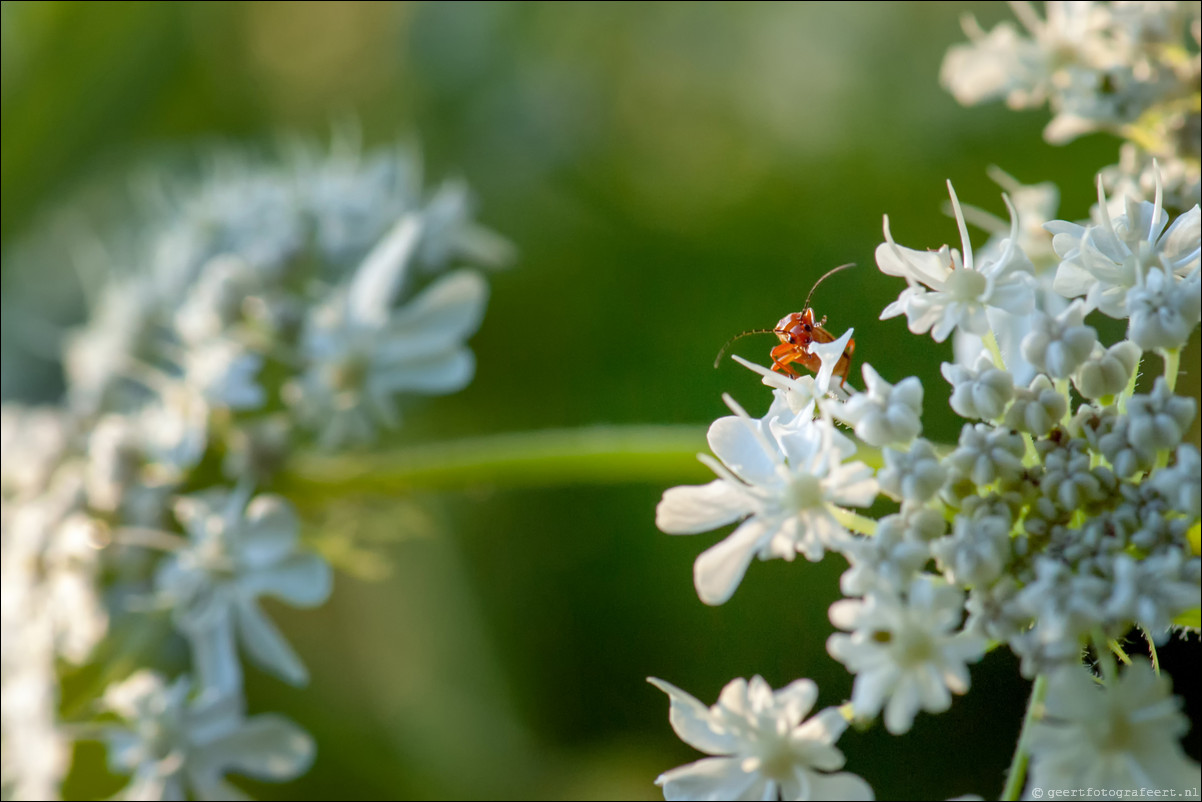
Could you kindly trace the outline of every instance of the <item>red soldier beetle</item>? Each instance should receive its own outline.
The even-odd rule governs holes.
[[[775,328],[745,331],[733,337],[723,346],[715,360],[715,369],[730,345],[744,336],[769,333],[777,335],[781,342],[771,350],[772,370],[782,372],[793,378],[800,376],[792,365],[796,364],[817,375],[821,367],[821,361],[817,354],[811,351],[811,344],[834,342],[837,338],[824,328],[826,316],[815,322],[813,309],[809,305],[814,291],[827,277],[854,266],[853,262],[832,269],[818,279],[810,290],[802,312],[791,313],[782,319]],[[856,342],[851,338],[836,364],[833,375],[841,378],[841,387],[845,387]]]

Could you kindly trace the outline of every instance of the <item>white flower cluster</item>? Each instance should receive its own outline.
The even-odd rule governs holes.
[[[992,644],[1009,646],[1029,677],[1053,677],[1046,716],[1032,742],[1036,783],[1045,788],[1102,787],[1111,782],[1152,787],[1197,784],[1198,768],[1180,749],[1181,720],[1166,684],[1138,663],[1108,683],[1101,703],[1077,678],[1083,648],[1103,648],[1135,627],[1157,636],[1198,609],[1202,569],[1199,547],[1198,450],[1184,441],[1196,411],[1195,400],[1173,394],[1180,348],[1199,325],[1199,207],[1170,221],[1159,202],[1127,201],[1125,214],[1083,224],[1044,219],[1058,259],[1044,280],[1023,247],[1013,203],[1010,236],[973,255],[963,211],[951,193],[963,249],[911,250],[895,243],[887,223],[876,260],[883,274],[905,278],[909,285],[881,317],[905,316],[911,331],[941,340],[960,330],[977,337],[981,349],[962,364],[944,364],[953,410],[966,419],[956,445],[939,445],[920,437],[923,388],[915,377],[891,384],[869,365],[862,367],[866,389],[843,400],[825,392],[830,380],[770,378],[774,399],[766,416],[754,419],[728,398],[735,415],[715,421],[708,436],[715,457],[700,457],[718,476],[709,485],[668,489],[657,509],[657,525],[668,534],[694,534],[737,522],[735,530],[696,559],[695,585],[702,602],[721,605],[734,593],[754,557],[817,560],[834,550],[850,563],[840,586],[849,597],[832,605],[828,652],[855,675],[850,715],[863,721],[881,715],[889,733],[907,733],[919,712],[942,713],[970,686],[968,669]],[[821,798],[815,786],[787,779],[842,766],[840,759],[819,766],[800,744],[811,697],[795,710],[759,691],[754,728],[725,723],[748,708],[733,691],[707,713],[692,698],[657,680],[673,698],[673,725],[685,740],[726,762],[705,761],[661,776],[668,799],[759,798],[775,789],[790,799]],[[1106,348],[1086,318],[1093,312],[1128,319],[1128,339]],[[1147,353],[1159,353],[1167,367],[1148,392],[1138,392],[1137,367]],[[876,505],[882,494],[898,506],[877,521],[852,510]],[[1151,710],[1170,725],[1137,739]],[[1007,365],[997,342],[1013,341],[1017,366]],[[836,420],[852,426],[860,445],[836,428]],[[823,362],[838,360],[841,352],[822,352]],[[859,784],[846,793],[862,799]]]
[[[70,734],[99,732],[85,721],[60,721],[60,708],[124,720],[100,729],[112,770],[134,778],[122,794],[131,798],[235,798],[241,793],[225,779],[226,771],[281,781],[305,772],[315,748],[297,726],[271,714],[246,718],[242,657],[293,685],[307,682],[305,666],[259,604],[269,597],[300,608],[322,604],[331,592],[332,567],[300,540],[298,516],[284,497],[256,490],[270,486],[294,448],[312,445],[331,448],[372,439],[378,428],[396,426],[398,393],[451,393],[470,382],[474,363],[465,341],[480,325],[488,291],[484,276],[461,265],[497,266],[508,258],[508,244],[472,222],[465,187],[451,182],[424,197],[416,159],[407,152],[363,153],[337,144],[330,152],[306,147],[277,162],[228,156],[197,182],[154,187],[147,220],[127,237],[122,251],[87,269],[108,277],[89,322],[65,340],[66,402],[56,408],[3,407],[2,537],[3,569],[3,798],[53,799],[70,765]],[[64,666],[93,664],[101,676],[125,665],[101,697],[60,699],[58,676]],[[168,631],[188,648],[191,670],[168,678],[158,672]]]
[[[1104,171],[1108,184],[1117,191],[1149,196],[1156,176],[1155,159],[1159,162],[1159,178],[1165,183],[1169,205],[1180,210],[1199,202],[1202,124],[1199,109],[1201,13],[1197,2],[1062,2],[1048,1],[1043,18],[1028,2],[1011,3],[1022,28],[1006,21],[987,32],[969,15],[963,21],[970,43],[951,48],[942,65],[941,80],[961,104],[970,105],[1000,98],[1016,110],[1049,104],[1054,116],[1043,133],[1048,142],[1060,144],[1092,131],[1108,131],[1125,139],[1118,164]]]

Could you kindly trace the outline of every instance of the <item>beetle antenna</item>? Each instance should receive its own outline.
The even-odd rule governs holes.
[[[810,291],[803,308],[810,308],[810,303],[813,293],[822,282],[834,274],[848,268],[856,266],[855,263],[847,263],[834,268],[823,275],[816,281]]]
[[[734,336],[723,345],[714,361],[714,369],[718,368],[721,359],[724,355],[729,347],[736,341],[746,336],[757,334],[772,334],[776,331],[768,329],[760,329],[756,330],[748,330]]]

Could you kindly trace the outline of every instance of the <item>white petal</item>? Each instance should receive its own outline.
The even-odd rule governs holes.
[[[420,239],[421,229],[421,219],[415,215],[407,215],[399,221],[371,251],[356,270],[347,291],[347,305],[353,318],[370,325],[381,326],[387,321],[391,307],[402,284]]]
[[[389,325],[390,333],[414,337],[432,337],[448,343],[459,341],[469,336],[478,329],[483,317],[488,295],[488,284],[482,276],[470,270],[461,270],[444,275],[392,316]]]
[[[247,528],[240,549],[240,557],[244,565],[257,568],[278,562],[293,552],[297,545],[299,523],[292,505],[283,497],[272,495],[259,495],[247,506],[245,514]]]
[[[714,454],[737,476],[750,484],[764,484],[772,481],[775,474],[775,463],[770,454],[766,452],[764,443],[751,429],[759,423],[737,416],[725,416],[714,421],[707,432],[707,440]]]
[[[878,245],[875,253],[878,267],[884,274],[919,281],[934,289],[942,288],[950,270],[947,255],[940,251],[920,251],[887,242]]]
[[[680,486],[666,491],[656,509],[656,525],[662,531],[669,534],[694,534],[710,530],[728,524],[749,514],[752,510],[751,500],[741,488],[724,479],[717,479],[703,486]]]
[[[302,661],[275,626],[253,600],[243,600],[237,607],[237,618],[240,640],[247,654],[256,664],[280,677],[291,684],[301,686],[308,682],[308,673]]]
[[[701,600],[709,605],[720,605],[729,599],[741,581],[752,559],[760,547],[769,540],[777,527],[768,525],[761,518],[755,517],[743,523],[724,540],[707,550],[696,560],[694,568],[695,587]]]
[[[703,752],[713,755],[722,755],[734,752],[737,744],[735,737],[729,732],[717,732],[710,723],[709,709],[694,697],[668,682],[655,678],[648,678],[649,682],[670,696],[670,721],[673,728],[682,741]]]
[[[298,726],[283,716],[269,713],[252,717],[244,722],[237,731],[189,755],[190,762],[196,762],[202,774],[215,775],[232,772],[267,781],[284,781],[292,779],[307,771],[315,755],[315,746],[312,738]]]
[[[265,595],[279,598],[296,607],[311,607],[319,605],[327,599],[332,589],[332,572],[328,563],[317,554],[297,554],[271,567],[245,573],[237,579],[238,590],[245,599]]]
[[[862,778],[846,771],[833,774],[825,774],[811,773],[811,794],[810,799],[821,800],[856,800],[869,801],[874,799],[874,793],[870,785]],[[786,800],[791,798],[785,795]]]
[[[409,391],[430,394],[447,394],[459,391],[469,384],[474,374],[475,363],[473,354],[466,348],[458,348],[451,351],[443,352],[392,366],[379,366],[379,372],[373,374],[369,380],[373,392],[390,393]]]
[[[758,799],[763,789],[763,781],[758,774],[743,771],[738,758],[711,757],[672,770],[663,774],[656,780],[656,784],[661,786],[666,800],[696,800],[700,802],[722,802],[732,800]]]

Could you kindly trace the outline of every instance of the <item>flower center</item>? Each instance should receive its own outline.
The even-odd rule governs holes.
[[[791,484],[790,497],[794,510],[798,512],[822,506],[826,501],[821,479],[811,475],[803,475],[795,478]]]
[[[934,648],[930,637],[921,627],[905,626],[894,633],[893,644],[894,655],[898,664],[904,666],[916,666],[930,662],[934,654]]]
[[[952,270],[946,281],[947,291],[957,299],[963,301],[971,301],[979,299],[984,293],[987,287],[987,280],[985,276],[977,271],[963,268]]]

